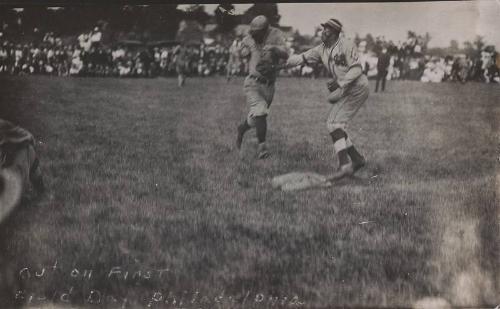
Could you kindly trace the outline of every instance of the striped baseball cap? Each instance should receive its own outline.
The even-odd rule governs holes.
[[[329,27],[335,30],[340,31],[342,30],[342,24],[336,19],[332,18],[330,19],[324,23],[321,24],[321,26],[325,27]]]

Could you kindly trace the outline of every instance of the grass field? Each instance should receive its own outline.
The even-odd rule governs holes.
[[[270,117],[268,139],[272,156],[266,160],[255,160],[256,144],[253,131],[245,138],[242,158],[234,149],[235,127],[247,113],[240,79],[227,83],[223,78],[189,79],[185,89],[177,89],[175,79],[123,79],[28,77],[0,77],[0,117],[11,120],[32,131],[39,140],[38,149],[49,192],[39,200],[29,194],[0,230],[0,260],[4,265],[3,308],[17,304],[40,306],[53,303],[62,306],[120,308],[168,308],[381,307],[408,307],[423,296],[443,297],[456,306],[483,307],[500,304],[500,232],[498,159],[499,154],[500,86],[484,84],[389,82],[387,93],[372,93],[350,127],[350,135],[370,162],[360,176],[340,181],[330,188],[286,193],[270,188],[271,177],[292,171],[332,172],[337,164],[324,122],[330,105],[326,102],[325,80],[283,78],[279,81]]]

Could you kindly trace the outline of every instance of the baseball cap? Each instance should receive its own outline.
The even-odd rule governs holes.
[[[342,24],[336,19],[332,18],[330,19],[324,23],[321,24],[321,26],[326,27],[328,27],[338,31],[341,31],[342,29]]]
[[[257,30],[261,30],[266,29],[269,25],[268,21],[266,17],[262,15],[258,15],[260,16],[257,16],[251,21],[250,26],[250,30],[254,31]]]

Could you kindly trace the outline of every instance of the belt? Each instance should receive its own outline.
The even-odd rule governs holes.
[[[249,77],[257,81],[258,82],[267,86],[272,86],[274,83],[274,81],[269,80],[266,78],[259,76],[253,75],[249,75]]]

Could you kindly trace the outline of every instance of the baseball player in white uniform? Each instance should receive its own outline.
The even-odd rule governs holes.
[[[291,67],[305,64],[322,62],[329,72],[333,79],[326,84],[330,92],[328,99],[332,106],[327,121],[327,128],[332,139],[335,152],[339,160],[339,168],[331,179],[337,179],[354,174],[357,170],[365,165],[365,158],[359,153],[346,133],[346,127],[366,100],[369,94],[368,79],[363,73],[361,64],[358,57],[357,47],[343,35],[341,23],[335,19],[330,19],[322,24],[323,29],[321,37],[323,43],[301,54],[290,56],[285,67]]]
[[[227,81],[230,81],[231,77],[236,75],[240,73],[241,61],[240,53],[241,47],[241,40],[237,37],[233,42],[229,49],[229,56],[226,71],[226,77]]]
[[[288,52],[285,43],[284,37],[279,29],[270,26],[266,17],[262,15],[256,17],[251,21],[249,33],[241,42],[241,56],[246,57],[250,56],[249,65],[249,73],[244,82],[244,89],[247,102],[250,110],[245,120],[237,127],[237,135],[236,146],[240,150],[244,133],[255,126],[258,143],[258,158],[263,159],[270,156],[266,146],[267,118],[268,112],[273,99],[275,89],[276,71],[271,67],[282,59],[286,60],[288,57]],[[261,63],[264,69],[267,66],[269,70],[263,70],[259,69]],[[265,64],[269,62],[269,67]]]

